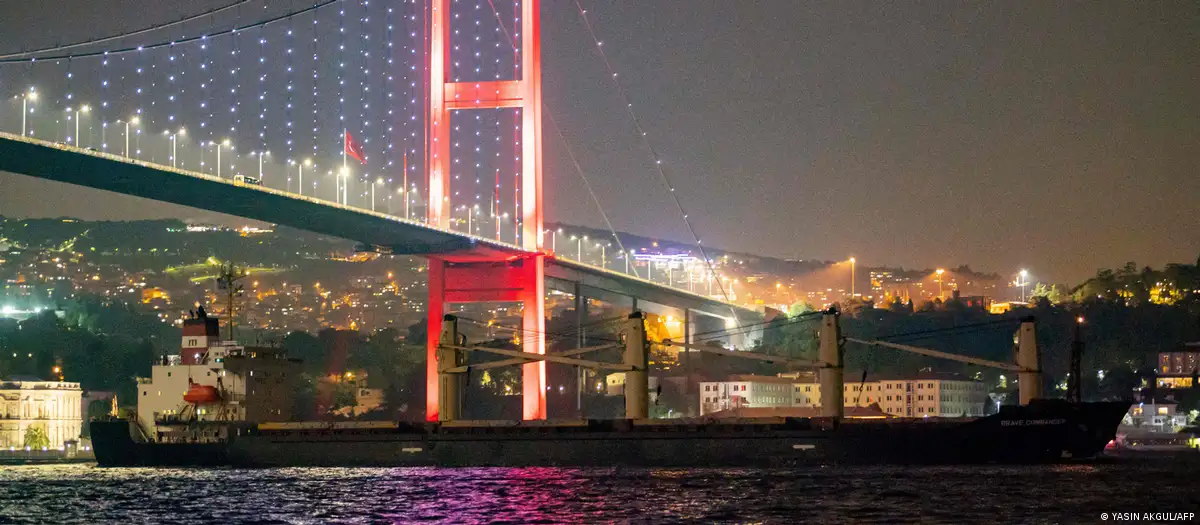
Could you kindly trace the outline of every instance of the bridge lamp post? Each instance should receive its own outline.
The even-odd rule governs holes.
[[[164,131],[164,134],[170,136],[171,146],[171,160],[172,168],[177,168],[177,135],[186,135],[186,130],[181,127],[177,133],[171,133],[168,131]]]
[[[82,105],[74,111],[75,124],[75,128],[74,143],[76,147],[81,147],[79,137],[80,127],[79,122],[81,113],[87,113],[90,111],[90,107],[86,105]],[[69,107],[67,111],[72,111]]]
[[[302,162],[297,162],[298,170],[298,193],[303,196],[303,170],[305,166],[313,166],[311,159],[306,159]]]
[[[221,151],[223,146],[226,147],[230,146],[231,142],[229,139],[225,139],[219,143],[213,142],[216,148],[217,166],[216,176],[219,178],[221,177]]]
[[[371,209],[373,212],[376,211],[375,189],[377,185],[383,184],[383,178],[376,178],[378,179],[371,184]]]
[[[597,243],[596,247],[600,249],[601,253],[601,267],[606,269],[607,263],[606,256],[606,252],[607,244]]]
[[[943,291],[943,279],[942,277],[946,270],[940,268],[936,270],[937,281],[939,286],[939,299],[943,297],[944,292]]]
[[[347,188],[348,184],[348,178],[349,170],[347,166],[343,165],[339,172],[337,181],[341,183],[341,189],[340,193],[341,203],[344,207],[348,205],[348,192]]]
[[[270,155],[269,151],[258,152],[252,151],[249,155],[258,157],[258,178],[261,184],[264,178],[263,158]]]
[[[36,102],[38,96],[36,91],[31,88],[28,92],[22,95],[22,105],[21,136],[27,136],[27,128],[26,126],[28,110],[28,102],[32,101]]]
[[[125,130],[124,139],[125,143],[124,156],[128,158],[130,157],[130,125],[138,125],[140,121],[139,117],[135,116],[125,121],[119,120],[116,122],[120,123],[124,123],[124,132]]]

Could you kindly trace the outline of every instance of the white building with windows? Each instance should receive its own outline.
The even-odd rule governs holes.
[[[20,449],[25,446],[25,436],[31,427],[40,428],[47,436],[49,449],[58,449],[64,447],[65,442],[79,439],[82,425],[82,391],[78,382],[45,381],[35,377],[18,376],[0,381],[0,448],[13,448]]]
[[[1174,433],[1187,426],[1189,418],[1188,414],[1177,411],[1178,404],[1173,401],[1152,401],[1146,402],[1139,402],[1132,405],[1123,420],[1122,425],[1129,428],[1161,433]]]
[[[884,379],[860,383],[846,383],[843,387],[844,406],[848,407],[878,405],[884,413],[897,417],[983,417],[988,394],[984,384],[958,376],[938,374],[920,374],[916,378]],[[732,376],[729,381],[700,383],[700,415],[736,408],[787,407],[821,407],[821,393],[819,383],[783,377],[759,376]],[[788,391],[791,395],[782,395],[780,388]]]
[[[726,381],[700,383],[700,416],[724,410],[740,408],[785,407],[795,406],[792,395],[794,379],[783,377],[747,375],[733,375]]]

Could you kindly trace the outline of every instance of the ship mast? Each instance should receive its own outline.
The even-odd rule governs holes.
[[[222,265],[220,272],[217,278],[218,289],[225,290],[227,295],[228,333],[229,340],[236,341],[235,330],[235,315],[234,304],[235,296],[241,296],[244,288],[237,282],[247,277],[248,273],[244,269],[235,267],[230,261],[227,265]]]

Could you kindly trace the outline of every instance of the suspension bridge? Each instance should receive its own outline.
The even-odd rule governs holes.
[[[757,337],[763,313],[733,304],[692,226],[580,3],[557,5],[578,11],[667,191],[707,268],[680,288],[640,275],[615,230],[608,224],[617,248],[610,262],[604,242],[586,251],[578,238],[574,257],[555,251],[558,232],[546,229],[543,195],[543,121],[548,121],[574,158],[551,110],[543,105],[539,0],[436,0],[410,1],[329,0],[274,13],[261,2],[240,1],[177,21],[77,43],[0,54],[0,91],[9,91],[10,110],[0,120],[0,170],[293,227],[356,241],[366,250],[428,258],[427,417],[439,419],[437,355],[443,316],[455,303],[514,302],[522,304],[524,354],[546,354],[545,295],[552,290],[573,295],[578,313],[593,299],[681,319],[687,345],[696,331],[730,329],[733,344]],[[546,418],[546,361],[522,363],[523,418]],[[717,282],[716,293],[695,293],[695,281]],[[574,164],[589,192],[586,174]]]

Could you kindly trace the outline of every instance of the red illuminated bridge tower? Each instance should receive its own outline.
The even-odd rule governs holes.
[[[519,256],[482,247],[464,252],[438,255],[429,257],[428,288],[427,385],[426,418],[431,421],[439,420],[437,348],[446,303],[487,302],[521,302],[523,309],[522,345],[525,352],[545,354],[544,328],[545,256],[543,249],[541,83],[539,0],[522,0],[519,32],[520,38],[520,79],[477,82],[447,82],[450,71],[451,0],[431,0],[428,22],[429,48],[429,97],[427,168],[428,195],[427,218],[430,225],[448,230],[450,226],[451,113],[457,110],[515,108],[521,109],[521,224],[520,247],[530,253]],[[541,361],[523,365],[523,419],[546,419],[546,364]]]

